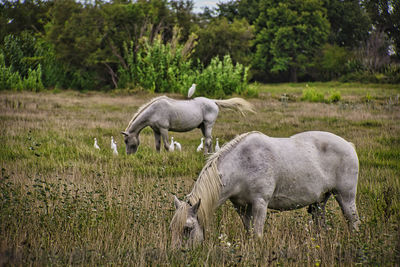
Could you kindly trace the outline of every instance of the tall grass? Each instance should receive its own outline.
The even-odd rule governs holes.
[[[214,128],[213,137],[219,137],[220,143],[226,143],[238,134],[253,130],[259,130],[271,136],[286,137],[305,130],[326,130],[342,136],[356,145],[360,163],[357,203],[362,223],[359,234],[349,233],[339,207],[333,198],[327,202],[327,229],[318,232],[310,222],[311,217],[305,209],[278,213],[268,212],[263,241],[258,241],[247,236],[232,205],[227,203],[217,210],[211,226],[206,233],[206,240],[202,246],[189,250],[172,250],[170,244],[169,223],[174,211],[172,194],[181,198],[189,192],[205,161],[204,155],[195,152],[201,136],[199,129],[186,133],[170,133],[182,146],[182,152],[156,154],[152,130],[146,128],[141,135],[141,143],[137,155],[125,156],[122,136],[118,135],[126,126],[138,107],[152,98],[152,94],[129,96],[108,95],[99,93],[84,94],[73,92],[54,93],[4,92],[0,93],[0,168],[0,264],[17,265],[216,265],[322,265],[394,265],[399,262],[400,180],[400,146],[399,103],[393,103],[389,108],[386,101],[399,90],[376,88],[367,89],[374,104],[364,102],[365,94],[353,94],[357,88],[335,84],[335,89],[340,90],[342,97],[338,104],[314,103],[290,100],[284,107],[279,101],[278,95],[286,93],[300,100],[302,91],[286,85],[270,87],[258,85],[259,99],[250,99],[259,113],[243,118],[233,112],[221,112]],[[110,148],[111,135],[117,140],[119,155],[114,157]],[[93,137],[97,137],[101,150],[94,150]],[[330,87],[319,84],[317,88],[329,93]]]

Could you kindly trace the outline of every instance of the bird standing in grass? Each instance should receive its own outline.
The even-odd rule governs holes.
[[[97,141],[97,138],[94,138],[94,148],[98,150],[100,150],[100,146],[99,148]]]
[[[173,152],[174,150],[174,139],[175,138],[171,137],[171,142],[169,148],[169,152]]]
[[[191,87],[189,88],[188,93],[188,98],[191,98],[194,93],[196,89],[196,84],[193,83]]]
[[[203,143],[204,139],[202,136],[201,141],[200,145],[197,147],[196,151],[199,152],[203,149]]]
[[[220,149],[219,143],[219,139],[217,137],[216,139],[215,152],[219,151]]]
[[[181,144],[176,141],[174,141],[174,145],[176,146],[177,151],[181,151]]]
[[[114,140],[113,136],[111,136],[111,149],[113,150],[113,154],[116,155],[118,155],[117,144]]]

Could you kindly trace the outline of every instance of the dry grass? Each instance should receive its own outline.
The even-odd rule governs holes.
[[[287,212],[269,214],[266,223],[264,240],[259,241],[248,238],[231,204],[227,203],[216,211],[212,227],[208,229],[205,244],[193,250],[175,251],[170,248],[169,223],[174,212],[172,193],[181,198],[191,191],[192,186],[205,161],[204,156],[194,152],[202,135],[199,130],[186,133],[171,133],[182,144],[183,153],[155,153],[152,130],[146,129],[141,133],[141,145],[137,154],[130,156],[124,154],[123,140],[119,132],[124,129],[138,107],[156,95],[123,96],[98,93],[82,94],[75,92],[52,93],[48,92],[38,94],[1,92],[0,97],[0,165],[2,169],[0,184],[0,265],[211,265],[215,266],[228,265],[354,265],[358,264],[395,265],[400,259],[400,106],[398,102],[388,103],[400,92],[398,88],[377,88],[371,85],[367,90],[371,98],[366,103],[364,87],[333,85],[342,92],[342,100],[337,104],[300,102],[299,85],[259,86],[259,99],[250,99],[259,113],[245,118],[234,112],[221,112],[212,134],[223,143],[244,132],[257,130],[272,136],[288,136],[306,130],[326,130],[342,136],[356,145],[360,161],[360,172],[357,201],[362,223],[360,232],[355,236],[349,233],[337,203],[332,198],[328,203],[328,229],[318,232],[309,222],[311,218],[304,209]],[[109,149],[111,134],[116,138],[120,155],[115,158]],[[283,104],[278,100],[281,93],[288,93],[296,100]],[[93,137],[98,138],[102,151],[96,151],[93,147]],[[332,85],[316,84],[327,92]]]

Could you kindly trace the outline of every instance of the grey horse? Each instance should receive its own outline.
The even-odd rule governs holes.
[[[309,211],[318,224],[323,224],[325,213],[325,206],[330,195],[334,195],[351,229],[357,230],[360,223],[356,206],[356,195],[359,166],[358,158],[353,144],[332,133],[316,131],[312,131],[297,134],[288,138],[275,138],[269,137],[259,132],[252,132],[241,135],[222,147],[218,152],[211,156],[202,170],[190,194],[182,202],[174,195],[174,202],[176,209],[170,225],[173,246],[185,245],[198,243],[204,239],[204,228],[216,208],[229,199],[233,204],[241,218],[245,228],[249,231],[253,229],[255,236],[262,237],[267,208],[281,211],[296,209],[309,206]]]
[[[184,132],[192,130],[196,128],[200,128],[205,139],[204,153],[211,152],[212,148],[212,129],[219,113],[219,108],[225,108],[240,111],[244,116],[244,111],[254,112],[250,103],[240,98],[233,98],[225,100],[214,100],[203,97],[199,97],[188,100],[177,100],[169,98],[165,96],[161,96],[153,99],[142,106],[132,118],[125,131],[121,132],[124,136],[127,154],[135,153],[140,143],[139,134],[143,128],[148,126],[152,128],[154,132],[156,146],[156,150],[160,151],[162,137],[165,149],[169,152],[169,144],[168,131],[180,132]]]

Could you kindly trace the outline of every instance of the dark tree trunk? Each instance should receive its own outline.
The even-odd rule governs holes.
[[[297,83],[298,81],[297,72],[297,68],[293,66],[291,67],[290,68],[290,82],[294,82]]]

